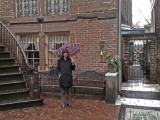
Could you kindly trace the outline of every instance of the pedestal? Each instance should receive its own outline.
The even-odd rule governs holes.
[[[116,93],[119,91],[117,91],[118,73],[107,73],[105,76],[106,84],[106,88],[105,99],[106,103],[113,104],[115,104],[118,94]]]

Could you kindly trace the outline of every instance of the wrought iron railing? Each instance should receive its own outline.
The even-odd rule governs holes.
[[[27,89],[28,87],[30,91],[33,87],[33,83],[32,85],[33,81],[33,74],[30,74],[34,72],[29,68],[31,68],[29,64],[26,56],[23,49],[22,48],[19,42],[16,38],[6,26],[0,21],[0,43],[4,45],[6,46],[4,47],[6,47],[9,52],[10,50],[11,57],[15,59],[17,65],[18,64],[20,68],[21,73],[22,72],[24,79],[26,83]]]

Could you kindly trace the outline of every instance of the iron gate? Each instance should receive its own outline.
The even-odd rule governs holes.
[[[128,46],[129,48],[129,52],[128,57],[129,55],[128,64],[128,78],[131,79],[141,79],[145,78],[149,79],[150,75],[150,48],[149,49],[150,45],[149,46],[150,42],[149,40],[129,40]]]

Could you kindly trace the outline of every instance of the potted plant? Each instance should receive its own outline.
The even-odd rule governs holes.
[[[107,59],[107,63],[109,71],[109,72],[113,73],[117,72],[117,69],[118,67],[121,68],[121,61],[118,55],[110,55],[112,56],[108,56]]]

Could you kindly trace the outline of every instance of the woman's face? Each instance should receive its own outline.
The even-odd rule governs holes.
[[[67,58],[68,57],[68,53],[64,53],[63,52],[64,58]]]

